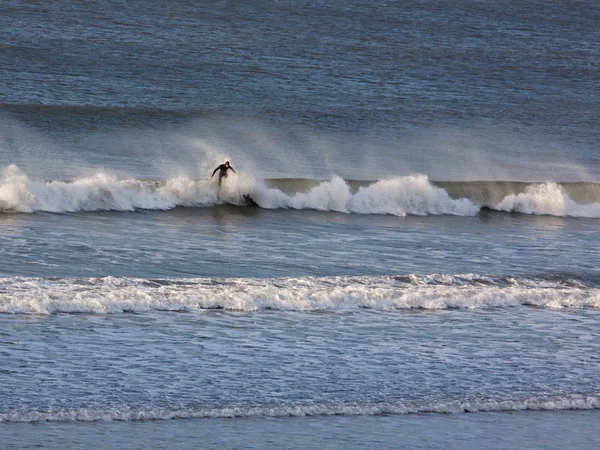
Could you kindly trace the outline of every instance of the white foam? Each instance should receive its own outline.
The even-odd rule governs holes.
[[[475,215],[479,208],[466,199],[454,200],[442,189],[433,186],[425,176],[415,176],[379,181],[352,194],[348,184],[338,176],[321,183],[308,192],[300,192],[289,195],[276,188],[268,188],[260,181],[247,174],[231,174],[223,184],[218,196],[216,183],[205,180],[195,180],[182,176],[159,182],[130,179],[122,180],[102,170],[93,175],[69,182],[61,181],[37,181],[24,174],[16,165],[4,167],[0,180],[0,211],[29,212],[69,212],[107,210],[127,211],[137,209],[169,209],[179,206],[210,206],[223,202],[242,205],[245,195],[250,195],[260,207],[272,209],[279,208],[307,209],[366,214],[392,214],[400,216],[407,214],[442,214]]]
[[[139,312],[154,310],[195,312],[210,309],[222,309],[236,311],[257,311],[270,309],[296,311],[344,310],[366,308],[380,310],[413,309],[435,310],[453,308],[471,309],[513,307],[523,305],[552,309],[573,308],[600,308],[600,288],[580,286],[569,286],[530,279],[512,283],[506,282],[483,284],[478,281],[470,282],[466,276],[455,277],[453,282],[430,282],[430,278],[413,276],[415,280],[408,282],[389,277],[311,277],[264,279],[190,279],[157,281],[129,278],[53,279],[27,278],[0,278],[0,313],[21,314],[85,313],[106,314],[134,311]]]
[[[32,179],[13,164],[3,169],[0,176],[0,212],[69,212],[106,210],[127,211],[138,209],[150,209],[165,210],[179,206],[198,207],[209,207],[223,202],[241,205],[248,194],[260,207],[271,209],[283,208],[296,209],[305,209],[363,214],[414,215],[450,215],[475,216],[481,208],[467,198],[453,199],[445,189],[434,186],[424,174],[380,180],[353,192],[345,180],[339,177],[321,183],[307,192],[299,192],[288,194],[277,188],[268,188],[262,181],[243,173],[230,175],[218,191],[216,182],[208,180],[196,180],[183,176],[176,177],[161,181],[152,181],[132,179],[121,179],[114,175],[103,171],[72,181],[45,181]],[[600,203],[580,204],[574,202],[563,188],[555,183],[547,183],[528,186],[524,193],[507,195],[501,202],[488,206],[499,211],[512,211],[530,214],[600,218]]]
[[[306,193],[297,193],[289,196],[276,189],[258,189],[253,193],[253,197],[258,204],[265,208],[279,208],[310,209],[365,214],[385,214],[401,216],[408,214],[417,215],[440,214],[467,215],[471,216],[478,214],[479,208],[466,199],[452,199],[445,190],[436,187],[431,184],[426,176],[418,175],[382,180],[365,187],[361,187],[354,195],[344,180],[338,177],[334,177],[329,181],[323,182]]]
[[[462,215],[472,216],[479,212],[479,207],[475,205],[466,199],[452,199],[445,190],[432,185],[426,176],[419,175],[392,179],[381,180],[370,186],[361,188],[352,199],[350,208],[352,212],[402,215],[407,214],[420,215],[439,214]]]
[[[600,395],[570,395],[558,397],[534,397],[522,399],[510,399],[458,401],[419,404],[415,403],[334,404],[292,405],[245,407],[241,406],[231,407],[185,407],[175,408],[157,407],[135,408],[124,406],[111,409],[85,409],[41,411],[20,411],[0,413],[0,423],[52,421],[59,422],[82,421],[114,421],[163,420],[193,418],[275,417],[329,416],[334,415],[355,416],[393,414],[397,415],[425,413],[443,413],[447,414],[500,411],[542,411],[587,410],[600,409]]]
[[[217,203],[216,189],[207,181],[197,181],[182,177],[170,179],[163,183],[135,180],[120,180],[115,176],[101,171],[91,176],[78,179],[72,182],[54,181],[39,181],[33,180],[17,168],[14,164],[3,169],[0,181],[0,211],[33,212],[39,211],[50,212],[68,212],[110,210],[124,211],[138,209],[169,209],[180,205],[191,206],[202,206]]]
[[[523,193],[508,195],[500,202],[492,206],[493,209],[504,211],[510,211],[519,212],[527,214],[580,217],[593,218],[600,218],[600,203],[594,203],[582,205],[573,201],[563,187],[555,183],[544,183],[528,186]]]

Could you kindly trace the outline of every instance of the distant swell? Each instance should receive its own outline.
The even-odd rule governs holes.
[[[17,314],[40,314],[73,313],[106,314],[129,312],[162,311],[176,311],[195,312],[216,309],[240,311],[284,310],[289,311],[311,311],[365,309],[381,310],[422,309],[428,310],[497,308],[523,306],[554,309],[573,308],[600,308],[600,289],[595,285],[589,285],[577,280],[516,277],[499,277],[466,274],[462,275],[445,275],[385,277],[311,277],[256,279],[239,278],[221,279],[201,278],[189,279],[87,278],[46,279],[42,278],[0,278],[0,313]]]
[[[138,209],[166,210],[178,207],[210,207],[225,203],[239,205],[254,204],[265,209],[304,209],[362,214],[411,215],[445,215],[476,216],[483,206],[494,210],[531,214],[595,218],[600,218],[600,185],[591,183],[433,182],[423,175],[414,175],[371,181],[347,181],[335,176],[329,181],[298,179],[258,180],[247,174],[234,174],[227,179],[219,192],[215,182],[207,179],[197,180],[183,176],[162,180],[121,179],[114,175],[101,171],[93,175],[71,181],[36,180],[25,174],[15,164],[4,168],[0,176],[0,212],[24,213],[41,212],[61,213],[87,211],[130,211]]]
[[[443,413],[447,414],[501,411],[551,411],[600,409],[600,395],[570,395],[553,397],[536,397],[521,399],[512,399],[457,401],[418,404],[412,403],[335,404],[295,405],[244,407],[245,406],[217,407],[181,407],[177,408],[159,407],[131,408],[126,406],[109,409],[78,409],[74,410],[62,409],[47,411],[26,411],[0,412],[0,423],[15,422],[33,422],[48,421],[61,422],[84,421],[122,421],[161,420],[195,418],[275,417],[329,416],[334,415],[352,416],[392,414],[396,415],[426,413]]]

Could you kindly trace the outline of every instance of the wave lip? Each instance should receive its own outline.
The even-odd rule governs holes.
[[[0,412],[0,423],[33,422],[133,421],[203,418],[295,417],[340,415],[347,416],[386,415],[400,415],[426,413],[450,414],[484,412],[589,410],[600,409],[600,395],[573,395],[549,397],[533,397],[521,399],[488,399],[464,401],[452,401],[420,404],[416,403],[328,404],[266,406],[249,407],[243,406],[170,408],[162,407],[133,408],[125,406],[108,409],[76,409]]]
[[[365,309],[385,311],[411,309],[431,310],[501,308],[523,306],[552,309],[577,308],[600,308],[600,288],[587,285],[577,280],[557,280],[538,278],[478,276],[473,274],[420,276],[411,274],[398,277],[312,277],[257,279],[215,279],[207,278],[156,280],[129,278],[80,278],[76,279],[10,278],[0,279],[0,314],[45,314],[68,313],[109,314],[128,312],[167,311],[199,312],[216,309],[247,312],[269,310],[298,311],[335,311]]]

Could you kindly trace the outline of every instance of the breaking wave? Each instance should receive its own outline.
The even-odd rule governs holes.
[[[589,410],[600,409],[600,395],[569,395],[552,397],[534,397],[522,399],[489,399],[418,404],[414,403],[334,404],[291,405],[246,407],[242,406],[222,407],[181,407],[177,408],[159,407],[133,408],[126,406],[109,409],[81,409],[69,410],[0,412],[0,423],[15,422],[35,422],[46,421],[61,422],[84,421],[123,421],[162,420],[196,418],[276,417],[329,416],[333,415],[354,416],[393,414],[397,415],[427,413],[442,413],[447,414],[502,411],[542,411]]]
[[[258,279],[236,278],[156,279],[124,278],[0,278],[0,313],[13,314],[46,314],[69,313],[107,314],[127,312],[168,311],[198,312],[217,309],[236,311],[284,310],[289,311],[312,311],[365,309],[382,310],[422,309],[427,310],[496,308],[523,306],[553,309],[574,308],[600,308],[600,288],[594,284],[570,279],[557,279],[466,275],[433,275],[425,276],[409,275],[394,277],[309,277]]]
[[[0,212],[49,212],[58,213],[88,211],[130,211],[138,209],[166,210],[178,207],[210,207],[222,204],[251,205],[269,209],[306,209],[360,214],[417,215],[446,215],[475,216],[484,207],[494,210],[544,215],[600,218],[600,185],[593,183],[561,183],[477,182],[436,182],[423,175],[415,175],[372,181],[347,181],[337,177],[325,181],[302,179],[276,179],[258,180],[246,174],[234,175],[227,179],[219,192],[216,183],[206,180],[197,180],[182,176],[161,180],[121,179],[114,175],[101,171],[90,176],[70,181],[36,180],[25,174],[15,164],[4,168],[0,176]]]

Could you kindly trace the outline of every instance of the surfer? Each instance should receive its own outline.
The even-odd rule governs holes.
[[[218,179],[220,187],[222,180],[223,177],[227,178],[227,169],[231,169],[235,174],[236,172],[232,166],[230,165],[229,161],[226,161],[225,163],[218,166],[213,172],[210,178],[212,179],[214,175],[218,170],[219,172],[219,177]]]

